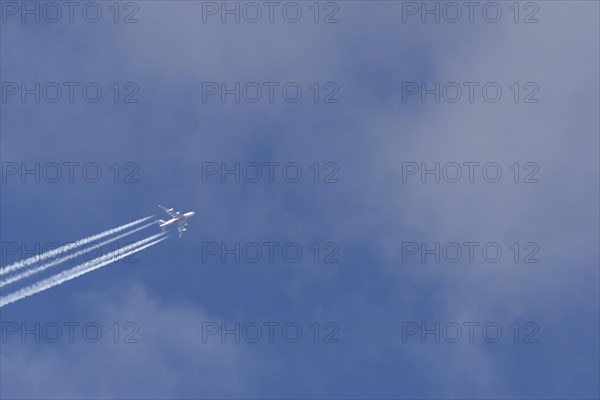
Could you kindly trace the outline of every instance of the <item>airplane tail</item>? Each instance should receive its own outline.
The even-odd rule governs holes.
[[[163,233],[165,231],[165,227],[164,225],[167,221],[160,219],[156,220],[155,222],[159,224],[159,225],[162,229]]]

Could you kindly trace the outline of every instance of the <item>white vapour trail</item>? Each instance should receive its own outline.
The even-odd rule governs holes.
[[[60,264],[70,259],[73,259],[82,255],[90,251],[94,248],[98,248],[106,245],[154,225],[154,222],[126,232],[94,245],[93,247],[80,250],[74,253],[54,260],[37,267],[28,269],[21,273],[11,276],[0,281],[0,288],[19,281],[37,273],[41,272],[47,269]]]
[[[160,242],[167,238],[164,233],[159,233],[125,247],[79,265],[69,270],[64,271],[44,280],[38,282],[8,295],[0,298],[0,307],[1,307],[46,290],[70,280],[122,259],[143,250]]]
[[[151,219],[154,216],[149,216],[138,220],[103,232],[98,234],[87,237],[70,244],[67,244],[56,249],[50,250],[44,253],[22,260],[0,269],[0,276],[31,265],[44,260],[64,253],[71,250],[119,232],[127,229]]]

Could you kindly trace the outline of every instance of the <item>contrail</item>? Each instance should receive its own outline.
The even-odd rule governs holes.
[[[152,215],[133,222],[111,229],[95,235],[90,236],[70,244],[62,246],[56,249],[50,250],[42,254],[38,255],[22,260],[0,269],[0,275],[6,274],[31,265],[33,264],[58,255],[76,248],[119,232],[144,222],[153,217]]]
[[[114,251],[105,255],[81,264],[69,270],[64,271],[44,280],[38,282],[1,298],[0,299],[0,307],[4,306],[56,286],[107,265],[122,259],[156,244],[166,239],[162,232],[127,246],[122,249]]]
[[[62,263],[67,260],[78,257],[92,250],[93,247],[98,248],[135,233],[156,224],[150,223],[117,236],[111,238],[97,244],[90,248],[83,249],[78,251],[73,254],[62,257],[37,267],[26,270],[19,274],[11,276],[3,280],[0,280],[0,288],[16,282],[35,274]]]

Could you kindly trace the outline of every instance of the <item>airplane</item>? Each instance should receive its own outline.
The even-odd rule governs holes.
[[[195,215],[195,212],[188,212],[184,213],[176,212],[171,208],[167,208],[161,205],[158,205],[172,218],[168,220],[164,220],[160,219],[156,221],[162,229],[163,233],[165,231],[166,227],[170,225],[177,224],[180,238],[182,237],[184,231],[186,231],[187,223],[187,219]]]

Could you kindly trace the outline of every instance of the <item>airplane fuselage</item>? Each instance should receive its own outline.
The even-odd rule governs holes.
[[[164,227],[182,222],[195,215],[195,212],[187,212],[182,215],[182,216],[168,220],[160,220],[163,221],[159,226]]]
[[[172,225],[176,225],[179,233],[179,238],[186,231],[187,223],[187,219],[195,215],[195,212],[191,212],[183,213],[173,211],[173,208],[168,208],[159,205],[171,218],[168,220],[163,220],[161,219],[156,221],[162,229],[164,231],[166,227]]]

